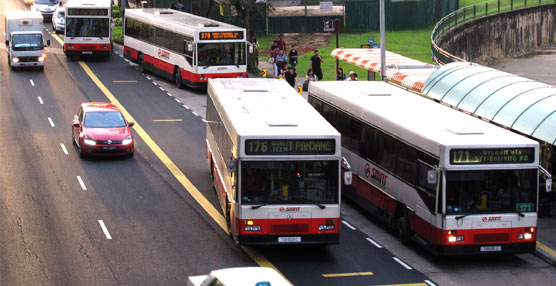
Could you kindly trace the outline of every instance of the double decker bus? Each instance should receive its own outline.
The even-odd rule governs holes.
[[[284,81],[273,79],[211,79],[208,84],[206,141],[207,155],[213,185],[218,195],[219,202],[227,221],[230,234],[238,244],[333,244],[339,242],[340,212],[340,173],[342,161],[340,145],[340,134]]]
[[[147,8],[126,10],[125,17],[124,52],[125,57],[137,63],[140,67],[141,71],[146,70],[157,74],[175,82],[178,87],[187,86],[195,88],[206,88],[208,78],[240,78],[247,77],[247,59],[246,30],[232,25],[190,14],[170,9]]]
[[[112,48],[111,27],[111,0],[68,0],[66,4],[64,38],[63,52],[68,56],[93,55],[97,55],[110,56]]]
[[[382,82],[319,82],[309,85],[309,103],[330,122],[342,135],[342,154],[351,164],[353,175],[353,185],[344,188],[343,193],[363,208],[396,229],[402,242],[407,243],[412,239],[438,255],[455,255],[489,253],[521,253],[534,251],[536,238],[539,176],[542,170],[539,166],[539,144],[535,141],[412,93]]]

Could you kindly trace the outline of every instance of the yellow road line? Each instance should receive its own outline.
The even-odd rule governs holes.
[[[61,45],[63,46],[64,45],[64,41],[57,35],[53,33],[50,33],[53,38]]]
[[[117,80],[115,81],[111,81],[114,83],[137,83],[137,80]]]
[[[221,229],[228,233],[227,225],[224,217],[201,193],[182,172],[154,141],[148,134],[115,97],[98,78],[88,66],[82,61],[77,62],[102,92],[103,92],[110,102],[119,107],[121,111],[128,120],[136,122],[133,128],[136,132],[159,159],[185,189],[213,220],[219,225]],[[243,246],[241,247],[258,265],[273,268],[285,277],[272,263],[256,250],[250,247]]]
[[[369,276],[374,274],[371,272],[356,272],[354,273],[345,273],[327,274],[322,274],[322,276],[326,278],[340,277],[344,277],[361,276]]]
[[[153,122],[180,122],[184,120],[182,119],[160,119],[156,120],[153,120]]]
[[[547,246],[542,243],[538,241],[536,243],[537,248],[538,247],[549,254],[550,255],[554,257],[555,260],[556,258],[556,251]]]

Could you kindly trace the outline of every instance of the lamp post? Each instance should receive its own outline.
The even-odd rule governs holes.
[[[386,67],[385,60],[386,62],[385,51],[386,42],[385,39],[385,0],[380,0],[379,10],[380,16],[380,37],[381,59],[381,81],[386,81]]]

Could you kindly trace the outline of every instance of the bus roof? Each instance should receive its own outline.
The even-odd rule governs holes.
[[[67,8],[79,8],[90,9],[107,8],[111,7],[111,0],[68,0],[64,6]],[[126,12],[127,14],[127,9]]]
[[[538,146],[538,142],[446,106],[437,103],[431,100],[383,82],[340,82],[331,81],[310,83],[309,94],[318,98],[343,110],[361,120],[372,124],[411,144],[427,151],[437,156],[442,152],[443,147],[500,147],[512,145],[522,147],[531,147]]]
[[[301,138],[336,138],[340,135],[315,109],[284,80],[272,79],[209,79],[209,93],[229,132],[232,127],[238,136],[249,136],[261,138],[273,138],[279,136]]]
[[[187,28],[194,31],[203,30],[245,30],[245,29],[229,24],[211,19],[206,18],[191,14],[170,9],[152,8],[146,8],[142,9],[130,9],[125,11],[125,16],[140,20],[147,21],[153,25],[163,27],[168,27],[168,24],[173,25],[176,27],[180,27]]]

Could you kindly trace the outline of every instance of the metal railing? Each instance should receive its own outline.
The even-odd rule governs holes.
[[[451,54],[438,46],[436,42],[445,32],[464,23],[483,17],[509,11],[536,6],[551,4],[556,4],[556,0],[496,0],[465,7],[455,11],[440,20],[435,26],[431,34],[431,54],[434,61],[440,64],[444,64],[456,61],[464,61],[464,60]]]

